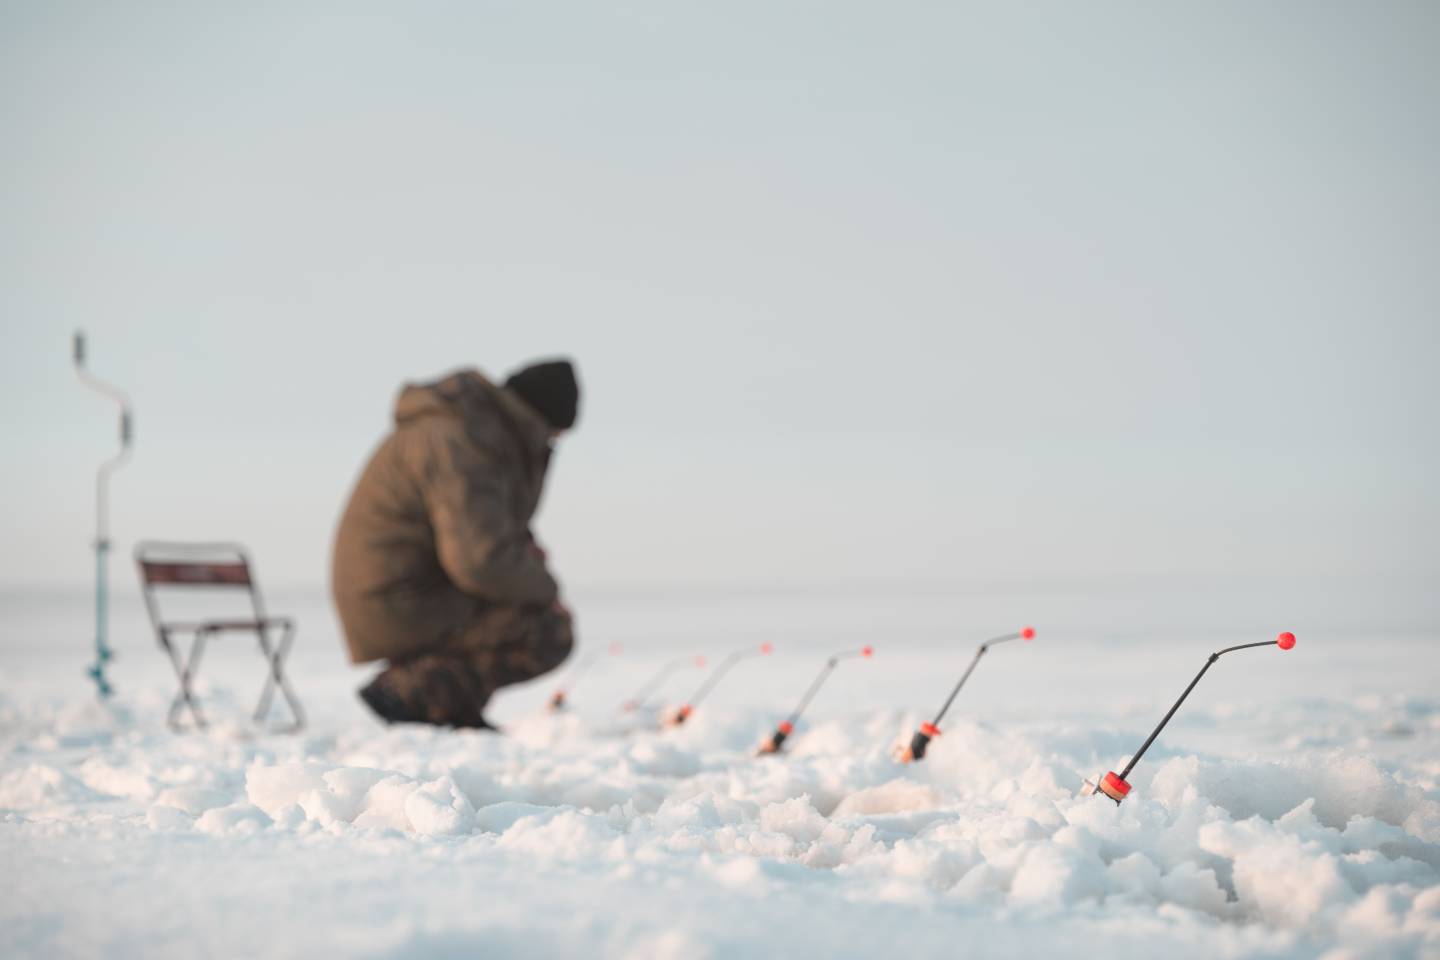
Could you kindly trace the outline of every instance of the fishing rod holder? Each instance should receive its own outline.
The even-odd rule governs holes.
[[[910,763],[924,758],[929,744],[933,738],[940,736],[941,732],[940,728],[932,723],[927,722],[921,724],[913,735],[909,745],[902,750],[899,758],[902,763]]]
[[[766,755],[780,752],[784,743],[793,731],[793,724],[788,721],[782,721],[777,726],[775,730],[757,749],[757,755]]]

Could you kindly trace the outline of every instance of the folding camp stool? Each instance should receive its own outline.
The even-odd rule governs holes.
[[[135,548],[147,609],[161,647],[170,658],[181,686],[172,703],[166,720],[173,730],[181,730],[181,710],[187,707],[198,729],[207,726],[192,686],[208,638],[229,632],[254,633],[268,666],[266,682],[252,719],[259,725],[269,712],[274,692],[278,687],[289,707],[294,723],[281,732],[296,732],[305,725],[302,707],[284,675],[283,667],[295,635],[295,623],[292,618],[266,616],[261,595],[244,548],[237,544],[142,542]],[[189,589],[202,588],[248,591],[253,618],[188,621],[166,621],[161,614],[156,589]],[[183,659],[173,639],[176,634],[192,634],[190,652]],[[278,643],[273,642],[276,631],[280,634]]]

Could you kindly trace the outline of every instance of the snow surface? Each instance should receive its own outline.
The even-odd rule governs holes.
[[[264,676],[259,658],[239,640],[208,653],[200,683],[214,728],[175,736],[162,724],[172,685],[132,596],[115,613],[117,701],[100,707],[82,680],[90,608],[82,595],[0,595],[0,937],[0,956],[727,957],[772,956],[1440,957],[1440,697],[1435,693],[1436,637],[1423,631],[1329,632],[1236,605],[1253,628],[1222,630],[1220,614],[1187,632],[1157,629],[1165,598],[1139,597],[1110,625],[1120,597],[915,594],[860,596],[844,592],[812,594],[577,598],[585,649],[626,644],[577,682],[566,714],[543,709],[563,674],[504,693],[491,710],[507,736],[378,725],[352,695],[369,672],[345,666],[332,617],[318,595],[277,599],[275,610],[302,616],[293,675],[313,721],[302,736],[255,734],[243,720]],[[615,709],[652,668],[677,654],[719,654],[774,639],[774,656],[741,664],[683,728],[666,730]],[[1212,650],[1289,628],[1301,635],[1295,651],[1249,650],[1220,661],[1131,777],[1135,790],[1123,805],[1077,794],[1083,778],[1119,768]],[[923,764],[899,766],[890,753],[940,701],[979,641],[1032,618],[1041,635],[996,649],[983,661]],[[877,656],[842,664],[781,756],[756,758],[752,750],[797,699],[828,653],[868,642]],[[665,686],[656,707],[684,700],[704,675],[687,669]]]

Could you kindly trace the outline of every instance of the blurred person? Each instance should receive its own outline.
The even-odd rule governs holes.
[[[526,365],[497,386],[476,370],[462,370],[433,383],[404,386],[395,405],[395,425],[362,472],[339,523],[333,553],[332,592],[352,662],[389,661],[359,696],[385,721],[492,729],[483,712],[494,691],[553,670],[566,658],[573,646],[573,622],[530,525],[538,506],[556,438],[575,425],[580,391],[571,362],[561,359]]]

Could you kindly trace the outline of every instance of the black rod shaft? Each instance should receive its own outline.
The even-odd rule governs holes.
[[[1275,645],[1279,642],[1272,640],[1245,644],[1234,646],[1220,650],[1214,655],[1217,657],[1232,651],[1263,646]]]
[[[704,699],[726,673],[741,659],[745,656],[746,652],[737,652],[730,655],[715,668],[705,680],[688,703],[692,707]]]
[[[577,663],[574,668],[570,672],[567,682],[561,685],[563,689],[573,690],[577,683],[594,665],[598,659],[594,654]]]
[[[789,723],[794,724],[798,721],[801,715],[815,695],[835,668],[838,662],[838,657],[831,657],[812,683],[789,718]]]
[[[1211,655],[1204,665],[1135,754],[1131,758],[1119,775],[1120,779],[1124,780],[1148,749],[1210,667],[1218,659],[1219,653]]]
[[[1272,645],[1277,641],[1265,641],[1226,648],[1211,654],[1204,665],[1138,750],[1132,757],[1119,775],[1120,780],[1124,780],[1135,766],[1208,670],[1223,654],[1237,650]]]
[[[675,659],[663,665],[659,671],[646,681],[622,707],[623,708],[633,705],[637,706],[642,703],[658,688],[661,683],[678,669],[689,658]]]
[[[992,638],[979,646],[974,658],[936,715],[932,723],[937,726],[941,721],[982,657],[991,646],[1001,643],[1021,638],[1024,634],[1017,632]]]
[[[978,648],[974,657],[965,671],[932,721],[933,725],[938,726],[960,691],[972,673],[987,649],[986,644]]]

